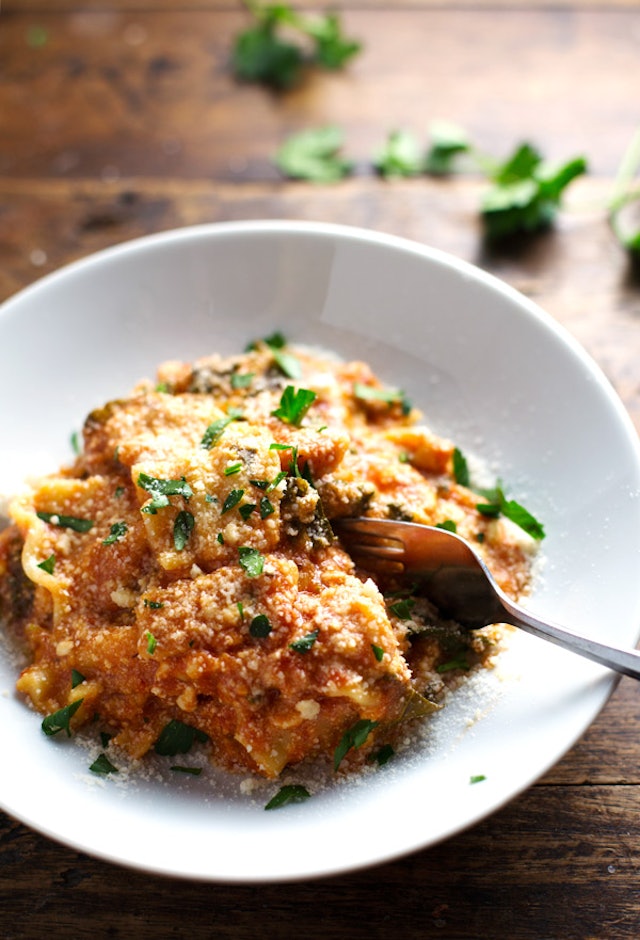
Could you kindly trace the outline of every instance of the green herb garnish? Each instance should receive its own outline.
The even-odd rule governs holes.
[[[227,476],[234,475],[239,472],[242,468],[243,464],[240,462],[235,463],[224,468],[224,475]]]
[[[467,671],[470,669],[470,665],[465,655],[463,654],[457,657],[439,665],[436,671],[440,674],[459,669]]]
[[[249,503],[239,506],[239,513],[243,521],[247,521],[257,507],[257,504]]]
[[[546,164],[538,151],[529,144],[523,142],[505,162],[496,166],[491,174],[493,185],[484,195],[481,204],[481,211],[487,236],[495,241],[511,234],[535,232],[550,226],[554,219],[560,204],[562,193],[572,180],[586,172],[587,166],[585,159],[581,157],[573,159],[558,168],[552,168]]]
[[[46,522],[57,527],[64,528],[68,528],[81,533],[86,533],[93,527],[94,523],[92,520],[59,514],[58,513],[36,512],[37,517]]]
[[[255,373],[240,373],[234,372],[231,376],[230,382],[232,390],[237,390],[246,388],[250,386],[255,376]]]
[[[170,768],[171,771],[182,773],[194,776],[199,776],[202,772],[202,767],[192,767],[181,765],[172,765]]]
[[[160,609],[164,607],[164,603],[151,600],[145,598],[143,602],[144,606],[150,609]]]
[[[252,619],[249,629],[250,635],[255,638],[266,638],[272,631],[272,626],[267,616],[263,614],[259,614]]]
[[[469,487],[470,483],[470,476],[467,461],[461,450],[456,446],[453,451],[452,461],[453,463],[453,473],[455,482],[462,486]]]
[[[228,415],[213,422],[208,426],[200,442],[200,446],[205,449],[210,449],[218,443],[228,425],[235,420],[238,420],[237,415]]]
[[[370,754],[367,759],[369,763],[376,763],[380,766],[383,766],[389,762],[395,755],[395,750],[390,744],[386,744]]]
[[[389,609],[395,616],[404,621],[412,619],[412,611],[415,606],[415,601],[410,598],[406,598],[397,601],[389,606]]]
[[[290,425],[299,426],[317,396],[312,390],[301,388],[295,389],[293,385],[288,385],[282,394],[278,408],[271,413]]]
[[[439,176],[448,174],[452,172],[454,160],[462,154],[470,152],[472,148],[465,131],[457,125],[447,122],[439,121],[432,123],[429,129],[430,135],[430,145],[424,161],[424,169],[426,173]]]
[[[147,647],[146,647],[148,655],[154,655],[157,645],[156,639],[150,631],[145,632],[145,638],[147,642]]]
[[[487,503],[478,503],[475,508],[484,516],[495,517],[502,515],[509,519],[521,528],[535,540],[542,540],[545,536],[544,526],[527,510],[520,504],[514,500],[507,500],[501,487],[497,486],[494,490],[482,491],[482,495],[487,499]]]
[[[85,676],[75,669],[72,669],[71,676],[71,688],[74,689],[85,681]]]
[[[301,785],[284,785],[278,792],[265,806],[265,810],[272,810],[286,805],[290,803],[298,803],[306,801],[311,795],[307,789]]]
[[[260,576],[264,569],[264,556],[260,551],[254,548],[245,546],[241,546],[238,550],[239,554],[239,563],[244,570],[248,577],[253,578]]]
[[[260,499],[259,508],[261,520],[265,519],[275,511],[275,509],[273,505],[268,498],[265,496]]]
[[[55,554],[51,554],[49,557],[37,565],[38,568],[44,571],[49,574],[53,574],[56,559]]]
[[[375,155],[373,159],[373,164],[380,174],[386,178],[403,177],[410,177],[419,174],[423,168],[423,159],[419,144],[414,134],[407,131],[397,130],[389,133],[386,142]]]
[[[184,510],[179,512],[174,522],[173,531],[173,540],[176,551],[182,551],[185,547],[194,528],[195,522],[195,518],[191,512]]]
[[[371,732],[379,723],[368,719],[360,719],[358,722],[345,732],[334,752],[334,771],[337,771],[342,761],[350,749],[358,749],[365,743]]]
[[[384,650],[383,648],[372,643],[371,646],[375,658],[378,662],[382,661],[384,654]]]
[[[166,479],[154,478],[142,472],[138,476],[137,485],[151,494],[152,499],[150,504],[141,510],[149,514],[156,514],[157,509],[170,505],[168,496],[175,495],[181,496],[187,501],[194,493],[184,477],[177,479]]]
[[[353,388],[354,397],[362,401],[373,401],[384,402],[390,406],[399,405],[404,416],[409,414],[412,406],[402,391],[395,389],[374,387],[359,382],[355,382]]]
[[[480,775],[474,775],[470,777],[469,782],[470,784],[474,784],[485,781],[486,780],[486,776],[482,774],[478,774]]]
[[[329,183],[338,181],[348,175],[352,168],[352,164],[341,156],[340,151],[343,145],[343,131],[334,125],[320,128],[304,130],[288,137],[280,147],[275,156],[275,163],[282,173],[291,178],[304,180],[317,183]]]
[[[457,533],[457,525],[455,521],[450,519],[448,519],[436,524],[435,528],[439,528],[453,533]]]
[[[53,736],[61,731],[66,731],[68,737],[71,737],[70,720],[82,704],[83,699],[77,699],[76,701],[56,711],[43,719],[41,726],[44,733],[49,736]]]
[[[223,504],[221,514],[225,514],[239,504],[244,494],[244,489],[234,489],[229,492]]]
[[[123,521],[117,522],[111,525],[109,536],[103,540],[102,545],[111,545],[123,538],[126,533],[128,528],[126,522]]]
[[[303,654],[308,652],[314,645],[317,640],[320,630],[316,629],[309,632],[302,637],[290,643],[289,646],[292,650]]]
[[[113,773],[119,773],[118,768],[115,767],[104,753],[101,753],[94,762],[90,765],[89,770],[95,773],[106,775]]]
[[[164,756],[172,756],[188,752],[196,741],[204,743],[208,740],[208,736],[203,732],[174,718],[162,730],[155,744],[154,749],[157,754]]]

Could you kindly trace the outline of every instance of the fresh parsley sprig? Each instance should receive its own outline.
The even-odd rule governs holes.
[[[293,385],[288,385],[282,393],[278,409],[272,410],[272,415],[291,425],[299,427],[309,409],[317,397],[316,393],[311,390],[303,388],[296,389]]]
[[[628,251],[634,259],[640,260],[640,180],[638,176],[640,169],[640,127],[634,135],[623,157],[617,174],[612,197],[609,204],[609,222],[612,230],[619,243]]]
[[[345,35],[338,14],[330,13],[313,16],[303,16],[287,3],[260,3],[255,0],[242,0],[253,21],[253,25],[236,36],[232,54],[232,64],[235,75],[241,80],[259,83],[278,91],[289,89],[299,81],[307,68],[317,66],[330,70],[340,69],[361,50],[361,43]]]

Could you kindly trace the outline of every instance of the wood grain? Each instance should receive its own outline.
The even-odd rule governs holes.
[[[0,110],[8,146],[0,150],[0,173],[8,177],[100,177],[162,176],[216,179],[232,182],[274,180],[270,157],[287,134],[306,127],[335,123],[346,128],[346,150],[362,168],[370,165],[373,153],[393,128],[405,127],[426,140],[429,122],[443,117],[463,125],[479,148],[496,157],[506,156],[522,138],[531,140],[553,161],[585,153],[594,175],[614,175],[638,121],[631,90],[640,86],[640,57],[637,53],[640,10],[627,8],[609,14],[599,10],[396,9],[346,10],[345,27],[363,40],[365,50],[345,72],[316,74],[291,93],[275,96],[253,85],[239,85],[229,73],[231,42],[244,21],[236,10],[184,13],[106,10],[41,14],[4,13],[0,35]],[[29,29],[37,23],[47,40],[34,48],[28,44]]]

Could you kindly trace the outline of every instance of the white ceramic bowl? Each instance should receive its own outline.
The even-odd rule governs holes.
[[[300,223],[258,222],[207,226],[166,233],[110,249],[50,275],[7,302],[0,311],[0,492],[12,492],[28,474],[54,469],[69,456],[69,436],[91,408],[126,391],[164,359],[242,350],[247,341],[281,329],[290,340],[320,345],[348,357],[367,359],[388,383],[401,386],[436,430],[485,459],[509,485],[511,494],[544,522],[548,534],[542,548],[547,563],[530,607],[578,631],[624,647],[636,644],[640,625],[640,457],[635,431],[610,386],[593,362],[553,320],[508,287],[471,266],[417,244],[356,229]],[[209,880],[258,881],[304,878],[345,871],[428,846],[478,821],[531,784],[577,740],[606,701],[615,679],[604,669],[529,636],[517,634],[497,671],[470,685],[432,722],[412,753],[363,778],[330,787],[303,804],[264,813],[273,786],[247,794],[224,773],[169,780],[160,775],[98,778],[87,772],[87,752],[78,743],[46,738],[39,730],[40,719],[12,694],[16,668],[6,650],[0,659],[0,724],[3,730],[3,772],[0,776],[0,805],[12,815],[53,838],[100,857],[155,872]],[[474,774],[487,778],[471,787]]]

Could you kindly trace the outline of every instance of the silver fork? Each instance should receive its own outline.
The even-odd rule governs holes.
[[[514,602],[499,588],[483,561],[465,540],[448,530],[413,523],[367,518],[332,520],[334,530],[356,562],[365,569],[400,573],[420,577],[420,591],[438,610],[443,617],[455,621],[464,629],[473,630],[493,623],[508,623],[632,678],[640,679],[640,652],[615,648],[575,634],[551,622],[542,621]]]

